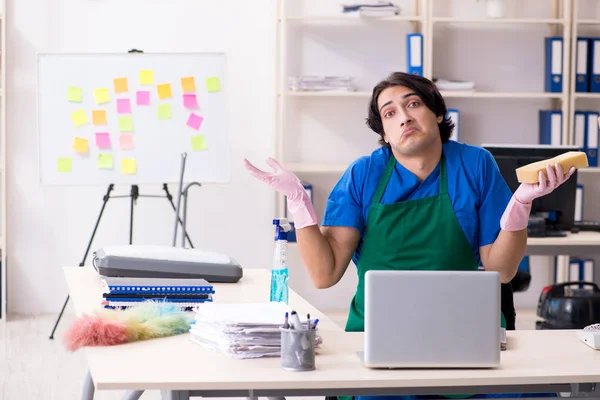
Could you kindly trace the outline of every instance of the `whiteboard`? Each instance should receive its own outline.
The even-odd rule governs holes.
[[[225,183],[230,181],[230,155],[226,119],[226,57],[220,53],[174,54],[126,53],[120,54],[38,54],[38,89],[37,98],[39,173],[41,185],[70,185],[147,184],[179,183],[182,153],[186,153],[184,182]]]

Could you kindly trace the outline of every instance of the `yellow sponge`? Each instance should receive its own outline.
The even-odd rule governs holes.
[[[577,151],[570,151],[553,158],[532,163],[516,169],[517,178],[519,183],[538,183],[539,179],[538,178],[539,171],[542,171],[546,177],[546,166],[549,165],[553,166],[557,163],[561,166],[563,173],[567,174],[571,167],[580,168],[588,167],[588,160],[585,152]]]

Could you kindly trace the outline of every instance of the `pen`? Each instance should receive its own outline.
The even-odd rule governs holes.
[[[316,329],[316,327],[319,321],[318,317],[317,319],[314,320],[314,323],[312,329]]]
[[[301,325],[300,322],[299,318],[296,311],[292,311],[291,313],[290,320],[290,328],[293,329],[299,329]]]
[[[288,312],[285,313],[285,318],[283,328],[285,329],[289,329],[290,327],[288,320]]]
[[[307,313],[307,329],[311,329],[310,316],[311,315]]]

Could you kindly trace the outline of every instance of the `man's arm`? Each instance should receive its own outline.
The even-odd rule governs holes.
[[[509,197],[508,204],[504,210],[498,207],[503,207],[502,202],[506,203],[506,199],[510,194],[508,187],[503,179],[495,162],[489,153],[484,153],[482,171],[483,171],[481,203],[479,212],[480,223],[480,256],[485,270],[499,271],[502,283],[510,282],[517,272],[519,264],[525,254],[527,243],[527,228],[533,200],[548,194],[567,180],[574,172],[574,167],[565,175],[560,165],[552,166],[547,166],[545,174],[540,171],[538,184],[521,184],[513,195]],[[502,211],[499,225],[500,230],[495,239],[491,240],[490,232],[497,232],[498,210]]]
[[[351,258],[358,245],[360,238],[360,234],[357,228],[337,226],[332,227],[330,226],[320,228],[316,225],[313,225],[297,230],[296,234],[296,238],[302,259],[307,268],[309,276],[315,287],[321,289],[332,287],[342,278],[351,260]]]
[[[516,231],[509,231],[501,230],[496,240],[491,244],[480,247],[480,257],[486,271],[496,271],[500,273],[500,278],[502,283],[507,283],[511,281],[517,272],[519,265],[525,254],[527,243],[527,229]]]

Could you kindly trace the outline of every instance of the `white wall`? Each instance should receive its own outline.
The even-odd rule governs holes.
[[[228,253],[246,268],[270,266],[273,229],[271,224],[274,200],[273,192],[244,171],[240,159],[244,156],[259,162],[273,153],[274,117],[274,94],[275,9],[273,1],[203,1],[115,0],[85,1],[7,0],[7,97],[8,101],[7,174],[7,206],[8,306],[9,312],[35,313],[44,312],[58,313],[67,293],[61,267],[78,265],[82,259],[100,209],[106,188],[42,188],[38,183],[35,105],[36,97],[36,53],[41,52],[125,52],[133,47],[149,52],[184,52],[225,51],[228,57],[228,96],[232,161],[232,183],[227,186],[209,186],[191,189],[188,213],[189,232],[195,247]],[[139,199],[134,215],[134,244],[171,244],[174,224],[174,212],[166,199]],[[91,250],[113,243],[126,244],[129,239],[129,199],[111,199],[108,204]],[[143,194],[162,194],[158,187],[139,187]],[[128,194],[129,187],[116,187],[114,194]],[[91,252],[86,264],[91,263]]]
[[[272,246],[274,194],[270,189],[246,174],[238,160],[244,155],[264,167],[263,157],[273,154],[275,103],[275,0],[250,2],[241,0],[221,1],[93,0],[7,0],[8,63],[8,143],[7,160],[9,312],[58,312],[67,292],[60,267],[80,264],[107,188],[42,188],[38,185],[35,108],[35,58],[37,52],[124,52],[134,47],[151,52],[225,51],[228,55],[230,135],[232,142],[232,184],[192,190],[188,226],[195,247],[226,252],[240,261],[245,268],[270,266]],[[435,28],[434,35],[434,75],[445,78],[474,79],[482,90],[542,90],[542,37],[551,32],[546,26],[528,27],[510,35],[502,24],[489,29],[460,26]],[[412,28],[402,23],[375,30],[373,25],[327,27],[319,25],[295,29],[289,38],[301,38],[299,48],[289,52],[291,74],[354,74],[360,90],[370,90],[373,84],[391,71],[405,69],[405,34]],[[376,147],[377,136],[365,128],[366,98],[348,98],[335,100],[295,98],[289,109],[290,137],[299,136],[286,147],[286,162],[346,163]],[[476,144],[503,139],[529,143],[537,141],[537,110],[551,105],[545,100],[447,99],[448,106],[461,108],[463,140]],[[332,289],[314,290],[294,245],[290,249],[291,286],[320,308],[347,308],[356,286],[356,268],[351,264],[342,282]],[[166,200],[140,199],[135,212],[135,243],[171,244],[174,214]],[[92,249],[128,241],[129,202],[124,199],[110,200]],[[530,290],[515,297],[518,307],[534,307],[540,291],[549,281],[550,265],[544,256],[532,259],[533,282]],[[315,184],[316,208],[321,217],[325,201],[339,174],[300,176]],[[485,5],[473,0],[457,0],[440,15],[482,16]],[[539,0],[511,0],[510,16],[548,17],[548,11],[539,11]],[[324,4],[321,0],[305,0],[307,13],[322,13],[314,8]],[[324,11],[338,13],[341,1],[327,0]],[[396,1],[407,12],[412,12],[413,0]],[[600,218],[588,213],[595,205],[587,202],[585,218]],[[145,193],[160,193],[160,188],[140,188]],[[375,44],[384,45],[384,54],[376,50]],[[435,0],[436,7],[441,7],[446,0]],[[485,55],[473,55],[475,47]],[[127,194],[127,186],[117,190]]]

